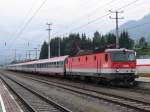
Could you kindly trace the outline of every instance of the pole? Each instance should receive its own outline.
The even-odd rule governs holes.
[[[35,59],[37,59],[37,48],[33,48],[35,49]]]
[[[110,16],[110,19],[115,19],[116,21],[116,47],[118,50],[119,46],[119,33],[118,20],[121,19],[125,19],[123,17],[121,18],[118,17],[118,13],[123,13],[123,11],[118,12],[120,11],[114,11],[108,10],[112,13],[115,13],[115,16],[117,17],[113,18]]]
[[[16,48],[15,50],[15,62],[16,60]]]
[[[118,22],[118,12],[116,10],[116,48],[119,48],[119,35]]]
[[[30,49],[29,52],[29,59],[30,61],[30,57],[31,53],[30,55]]]
[[[53,24],[47,23],[48,27],[47,31],[48,29],[48,58],[52,57],[51,56],[50,49],[51,51],[50,46],[50,31],[52,30],[50,26]]]
[[[26,58],[25,61],[27,61],[27,56],[28,58],[27,54],[28,55],[26,50],[25,57]]]

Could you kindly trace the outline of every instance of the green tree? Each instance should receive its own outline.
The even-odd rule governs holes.
[[[40,57],[38,58],[43,59],[47,59],[48,57],[48,46],[46,42],[44,42],[41,48]]]
[[[145,38],[143,37],[142,36],[139,40],[139,47],[142,48],[146,48],[148,45],[148,43],[147,43]]]
[[[108,45],[117,43],[116,42],[116,36],[114,34],[110,33],[109,33],[105,35],[106,40],[107,42],[106,41],[107,45]]]
[[[130,38],[129,39],[129,35],[128,32],[124,31],[120,34],[119,43],[120,48],[123,48],[132,49],[134,45],[134,41]]]
[[[87,37],[84,33],[80,35],[79,33],[72,33],[68,35],[70,36],[62,37],[56,37],[52,39],[51,40],[51,57],[58,56],[58,49],[59,39],[60,41],[60,46],[61,50],[60,54],[63,56],[64,55],[70,55],[72,56],[77,54],[78,50],[78,48],[81,48],[83,50],[92,50],[96,48],[102,47],[106,45],[115,44],[116,38],[114,34],[110,33],[106,34],[107,35],[102,35],[97,31],[96,31],[93,38]],[[120,47],[122,48],[126,48],[130,49],[133,48],[134,44],[134,41],[129,37],[128,32],[124,31],[120,34],[119,42],[120,40]],[[46,42],[44,42],[41,49],[40,55],[40,59],[44,59],[48,57],[48,46]],[[140,45],[145,45],[145,39],[142,38],[140,41]]]
[[[101,36],[99,32],[97,30],[94,34],[93,41],[93,46],[94,48],[97,47],[101,46]]]

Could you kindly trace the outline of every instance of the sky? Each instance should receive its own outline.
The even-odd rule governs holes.
[[[124,13],[119,14],[119,17],[124,17],[124,19],[118,21],[120,25],[130,20],[137,20],[141,19],[145,15],[150,13],[150,0],[0,0],[0,53],[1,51],[0,58],[0,63],[5,63],[13,60],[15,56],[15,50],[17,59],[22,59],[26,58],[26,54],[30,51],[32,59],[35,57],[35,53],[34,48],[40,49],[42,42],[48,40],[48,32],[46,31],[47,27],[46,23],[52,23],[51,39],[57,36],[65,36],[71,33],[86,33],[90,38],[96,30],[103,34],[104,34],[115,28],[115,20],[109,19],[109,16],[115,17],[114,13],[108,14],[110,10],[114,11],[118,9]],[[131,2],[134,4],[129,5]],[[42,7],[39,6],[43,3]],[[95,21],[91,23],[94,19]],[[106,16],[104,15],[109,14]]]

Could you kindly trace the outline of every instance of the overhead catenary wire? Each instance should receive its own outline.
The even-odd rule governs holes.
[[[26,28],[36,15],[40,10],[44,4],[45,4],[47,0],[44,0],[36,10],[32,15],[27,21],[24,26],[23,26],[14,40],[15,40],[16,41],[22,34]],[[13,44],[15,42],[13,41],[11,45],[10,44],[10,48]]]
[[[18,39],[25,29],[27,25],[28,27],[28,24],[31,22],[33,18],[38,12],[45,3],[47,0],[44,0],[40,6],[31,17],[26,23],[20,31],[14,40]],[[99,20],[109,15],[111,13],[108,13],[102,16],[92,20],[87,23],[80,26],[71,30],[70,32],[72,32],[72,31],[80,29],[90,24],[94,23],[94,22]],[[125,5],[122,7],[121,7],[118,9],[116,10],[119,10],[128,6],[140,0],[134,0],[136,1],[130,2],[130,3]],[[112,1],[108,2],[101,7],[103,7],[113,2],[113,0],[110,0]]]
[[[30,18],[23,27],[18,34],[15,39],[18,39],[21,35],[25,29],[27,27],[34,17],[45,3],[47,0],[44,0],[40,6]],[[87,23],[80,26],[72,30],[71,31],[71,32],[75,30],[78,30],[90,24],[94,23],[94,22],[99,20],[109,15],[111,13],[108,13],[102,16],[92,20]],[[127,4],[122,7],[121,7],[118,9],[116,10],[119,10],[123,8],[125,8],[138,1],[140,0],[133,0],[135,1],[128,3],[130,4]],[[66,33],[65,32],[65,34],[66,34]]]
[[[108,2],[95,8],[94,10],[90,11],[80,18],[79,17],[80,21],[86,18],[88,18],[95,14],[96,10],[99,10],[97,9],[103,8],[109,5],[110,4],[111,4],[115,1],[113,0],[112,0]],[[71,24],[76,22],[74,21],[72,22],[71,23]],[[78,20],[77,22],[79,22]]]
[[[24,24],[26,19],[28,18],[34,7],[38,0],[34,0],[30,8],[25,15],[23,19],[16,29],[12,34],[10,38],[10,41],[12,41],[11,37],[12,37],[17,33],[20,28],[21,30],[22,25]]]
[[[111,14],[111,12],[110,12],[106,14],[104,14],[104,15],[90,21],[89,22],[75,28],[70,31],[71,32],[75,31],[73,30],[78,30],[84,27],[97,21],[104,18],[105,17]],[[139,1],[140,0],[135,0],[131,2],[115,10],[120,10],[126,8],[131,5]]]
[[[108,2],[103,5],[101,5],[97,7],[89,13],[85,16],[87,16],[88,14],[88,18],[90,14],[91,17],[92,15],[97,9],[102,8],[112,3],[113,3],[114,0],[112,0]],[[37,43],[35,42],[40,42],[32,39],[29,40],[25,39],[24,39],[26,41],[31,41]],[[34,8],[29,9],[32,10]],[[20,39],[22,39],[21,37]],[[22,32],[21,31],[21,33],[22,33]],[[19,34],[18,33],[18,35],[19,35]]]

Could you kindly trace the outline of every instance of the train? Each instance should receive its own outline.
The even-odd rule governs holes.
[[[28,72],[38,74],[46,74],[58,76],[68,77],[72,77],[81,78],[94,79],[94,78],[100,81],[104,81],[109,82],[127,84],[133,84],[135,80],[136,76],[135,77],[136,69],[136,59],[135,52],[132,50],[122,48],[118,49],[106,49],[94,52],[87,53],[83,54],[79,54],[74,56],[68,56],[70,55],[55,57],[47,59],[42,59],[28,62],[13,64],[8,65],[7,68],[9,70],[24,72]]]

